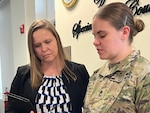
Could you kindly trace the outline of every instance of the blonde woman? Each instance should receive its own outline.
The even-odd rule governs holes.
[[[84,98],[88,82],[89,76],[89,75],[84,65],[69,61],[65,56],[59,35],[52,24],[47,20],[35,20],[30,27],[28,34],[28,43],[30,58],[30,64],[28,65],[22,66],[18,68],[17,73],[12,83],[10,93],[13,93],[29,99],[33,105],[35,110],[33,111],[35,112],[46,113],[82,113],[83,100]],[[20,105],[15,105],[13,104],[13,100],[9,99],[6,113],[24,113],[24,111],[17,111],[16,107],[14,106],[18,106]],[[32,108],[30,111],[33,110]]]

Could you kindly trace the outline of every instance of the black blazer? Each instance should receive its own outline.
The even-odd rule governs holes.
[[[86,91],[89,80],[89,75],[84,65],[68,61],[66,61],[67,66],[75,73],[77,77],[77,81],[73,81],[71,78],[69,83],[68,81],[64,75],[65,74],[62,74],[62,78],[65,85],[67,89],[67,91],[70,97],[73,109],[73,112],[71,113],[82,113],[82,110],[84,98]],[[27,65],[19,67],[18,67],[16,75],[11,85],[10,93],[14,93],[27,98],[31,100],[31,101],[35,108],[35,99],[38,89],[33,90],[30,83],[30,67]],[[20,113],[16,111],[12,108],[12,107],[10,99],[8,98],[9,102],[8,100],[7,108],[5,112],[6,113]]]

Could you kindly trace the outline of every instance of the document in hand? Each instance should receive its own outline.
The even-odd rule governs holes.
[[[30,111],[34,111],[35,113],[35,109],[33,105],[29,99],[15,94],[11,93],[9,93],[8,96],[9,100],[11,103],[11,104],[15,111],[17,111],[19,113],[30,113]]]

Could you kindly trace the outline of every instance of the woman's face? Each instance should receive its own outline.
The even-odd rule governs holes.
[[[40,29],[36,31],[33,34],[33,45],[36,56],[40,59],[42,63],[50,63],[56,60],[57,58],[58,60],[58,49],[56,39],[54,36],[49,30],[45,29]]]
[[[121,51],[122,51],[123,46],[123,42],[122,37],[123,39],[123,34],[122,30],[117,30],[107,21],[102,19],[94,18],[93,21],[92,26],[92,30],[94,37],[94,41],[93,43],[96,48],[99,55],[100,59],[106,59],[104,60],[114,61],[118,59],[119,59]]]

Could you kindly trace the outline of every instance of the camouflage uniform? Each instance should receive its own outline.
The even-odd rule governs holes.
[[[94,72],[93,76],[91,76],[87,91],[86,97],[85,98],[84,113],[150,113],[150,62],[141,56],[140,55],[140,51],[136,51],[134,50],[127,58],[120,62],[115,64],[109,64],[108,62],[102,67]]]

